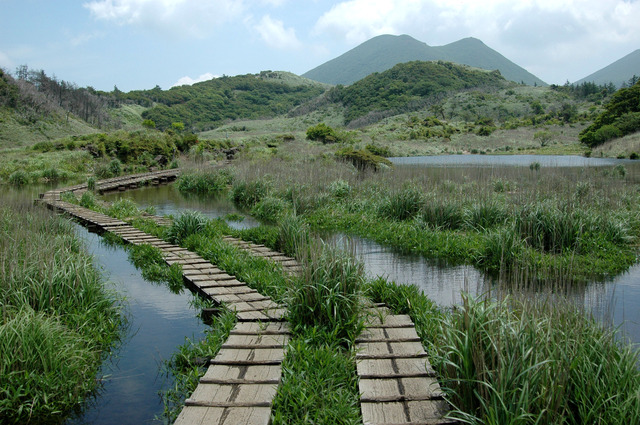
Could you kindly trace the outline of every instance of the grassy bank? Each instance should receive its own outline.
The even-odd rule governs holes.
[[[52,215],[41,209],[20,205],[7,205],[0,208],[0,303],[2,307],[2,320],[0,324],[0,417],[3,423],[59,423],[72,412],[81,408],[83,399],[100,385],[94,377],[105,355],[118,339],[123,321],[117,296],[105,289],[104,282],[68,221]]]
[[[621,273],[635,262],[637,251],[635,247],[640,233],[640,218],[637,213],[640,202],[636,186],[624,167],[561,170],[536,166],[491,169],[399,168],[376,173],[358,172],[348,165],[320,159],[311,163],[272,161],[241,163],[231,170],[187,173],[177,183],[182,192],[197,192],[198,180],[220,182],[210,195],[223,196],[228,192],[234,203],[263,221],[277,223],[289,214],[295,213],[315,231],[338,231],[365,237],[407,253],[414,253],[455,263],[466,263],[495,274],[526,274],[533,282],[555,280],[583,282]]]

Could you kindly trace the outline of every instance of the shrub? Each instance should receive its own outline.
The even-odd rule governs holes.
[[[197,172],[182,174],[178,179],[176,183],[178,190],[184,193],[196,193],[202,195],[209,195],[219,193],[227,189],[229,185],[233,183],[233,176],[231,171],[225,168],[220,170],[203,172]]]
[[[367,144],[366,149],[367,150],[373,154],[376,155],[383,157],[390,157],[391,153],[388,147],[374,144]]]
[[[323,244],[309,246],[309,254],[303,257],[303,272],[302,276],[294,280],[288,298],[289,319],[294,328],[301,327],[319,327],[335,335],[336,339],[346,343],[353,342],[362,328],[359,300],[364,282],[364,266],[354,258],[339,250]]]
[[[404,220],[414,218],[421,209],[424,200],[422,191],[418,188],[414,186],[410,186],[390,196],[382,202],[378,210],[379,214],[384,217],[396,220]]]
[[[300,259],[305,252],[310,243],[310,232],[309,225],[302,219],[295,215],[288,215],[279,222],[277,240],[277,249],[281,251],[286,255]]]
[[[96,187],[96,181],[95,177],[92,176],[87,179],[87,189],[90,191],[95,191]]]
[[[277,222],[279,218],[283,215],[287,208],[287,203],[283,200],[279,198],[271,196],[267,196],[262,199],[252,208],[251,213],[253,215],[258,219],[267,222]]]
[[[504,207],[495,201],[488,201],[474,204],[465,211],[465,223],[468,227],[480,230],[492,228],[505,223],[508,216],[507,212]]]
[[[461,204],[449,203],[432,200],[424,203],[421,213],[421,218],[424,223],[430,227],[454,230],[461,228],[464,224],[464,210]]]
[[[96,199],[94,193],[90,191],[85,191],[82,195],[80,199],[80,205],[86,208],[93,209],[96,205]]]
[[[29,178],[27,173],[23,170],[17,170],[10,174],[9,179],[9,183],[12,185],[17,186],[21,186],[26,184],[29,182]]]
[[[339,198],[343,198],[349,195],[351,188],[348,182],[344,180],[340,179],[332,182],[329,186],[329,191],[334,197]]]
[[[333,143],[337,141],[337,135],[334,129],[323,123],[320,123],[307,129],[306,134],[307,139],[316,141],[320,141],[323,143]]]
[[[109,162],[108,166],[108,170],[111,176],[119,176],[122,172],[122,162],[118,159],[114,159]]]
[[[179,245],[183,241],[192,234],[196,234],[202,232],[205,228],[207,220],[200,212],[194,211],[186,211],[173,221],[172,225],[166,230],[166,239],[171,243]]]
[[[244,181],[235,183],[232,190],[232,201],[241,208],[250,209],[267,195],[270,186],[267,182],[260,180],[254,181]]]
[[[374,154],[366,150],[355,150],[351,148],[347,148],[336,151],[335,155],[338,158],[350,162],[360,171],[365,171],[371,169],[376,171],[385,166],[392,166],[391,162],[385,158]]]
[[[603,424],[636,423],[640,421],[640,401],[637,390],[640,385],[640,374],[637,369],[637,353],[632,348],[620,344],[615,332],[608,330],[571,305],[554,302],[519,301],[511,298],[503,301],[475,300],[465,296],[462,305],[453,310],[441,323],[441,332],[436,339],[434,346],[438,354],[432,357],[433,366],[441,372],[443,389],[455,407],[452,416],[468,423],[514,424],[519,423],[559,423],[574,424],[597,423]]]

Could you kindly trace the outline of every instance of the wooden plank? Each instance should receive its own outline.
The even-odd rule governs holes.
[[[281,365],[276,365],[211,365],[199,381],[204,382],[218,380],[226,380],[271,381],[279,381],[281,374]]]
[[[362,378],[371,377],[410,377],[414,376],[433,377],[435,373],[428,362],[426,362],[422,359],[393,358],[387,359],[365,359],[359,358],[356,363],[358,376]]]
[[[211,360],[211,364],[224,364],[228,365],[253,364],[278,364],[269,362],[281,362],[284,357],[284,350],[281,348],[248,348],[246,349],[236,349],[228,350],[226,349],[220,350],[215,359]]]
[[[377,402],[435,400],[444,397],[436,378],[430,378],[414,377],[412,378],[388,379],[359,379],[359,388],[361,395],[361,402]]]
[[[256,322],[246,322],[244,323],[238,323],[234,329],[229,334],[232,335],[254,334],[259,333],[263,335],[284,334],[289,334],[289,325],[285,322],[266,322],[262,323]]]
[[[420,341],[420,340],[414,327],[392,328],[375,328],[369,327],[364,330],[356,340],[356,343],[366,341],[370,341],[370,342],[383,340],[386,341]]]
[[[193,393],[185,402],[186,405],[200,405],[214,407],[269,407],[273,398],[276,393],[276,385],[272,384],[232,384],[228,385],[224,384],[205,384],[198,385]]]
[[[412,327],[415,326],[408,315],[387,315],[369,314],[365,319],[365,325],[368,327]]]
[[[404,404],[399,402],[393,403],[361,403],[361,410],[364,424],[376,424],[399,423],[405,423],[409,422],[408,412],[405,412]]]
[[[288,334],[262,335],[263,334],[248,335],[239,335],[235,334],[229,336],[227,340],[222,347],[225,348],[228,346],[259,346],[264,349],[264,346],[270,346],[272,345],[282,347],[288,342]]]
[[[421,342],[363,342],[358,345],[361,353],[369,355],[384,354],[395,354],[399,357],[403,357],[407,355],[420,354],[426,354],[422,346]]]

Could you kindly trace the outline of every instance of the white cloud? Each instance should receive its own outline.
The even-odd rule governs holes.
[[[187,85],[192,85],[201,82],[210,80],[216,78],[220,76],[209,73],[205,73],[194,79],[188,76],[181,77],[176,83],[171,86],[173,87]]]
[[[272,47],[280,49],[295,49],[300,48],[301,44],[297,37],[293,28],[285,28],[283,22],[279,20],[272,19],[269,15],[265,15],[254,28],[256,29],[266,44]]]
[[[96,0],[83,4],[96,19],[114,22],[119,25],[136,25],[167,32],[195,37],[202,37],[223,24],[241,15],[245,8],[243,1],[225,0],[209,0],[205,1],[197,0]]]

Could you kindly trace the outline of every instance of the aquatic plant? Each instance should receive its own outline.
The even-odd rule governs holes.
[[[175,244],[179,244],[191,235],[204,231],[203,230],[207,221],[205,217],[200,212],[194,211],[186,211],[176,218],[167,230],[165,236],[168,241]]]
[[[0,303],[3,313],[0,323],[0,379],[2,386],[0,393],[0,417],[3,423],[46,423],[62,421],[99,384],[95,377],[105,353],[118,340],[124,320],[121,316],[118,297],[106,289],[99,271],[94,268],[91,258],[87,255],[70,222],[33,207],[6,205],[0,208]]]

